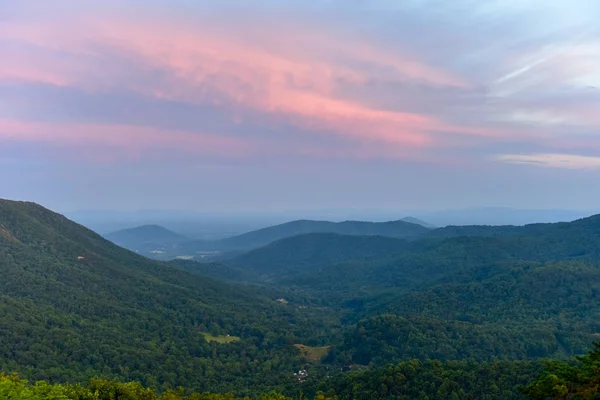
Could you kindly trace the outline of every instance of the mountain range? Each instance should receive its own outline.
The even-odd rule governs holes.
[[[164,262],[148,259],[116,245],[88,229],[34,203],[0,200],[0,370],[19,373],[28,380],[83,382],[92,377],[135,381],[160,392],[181,386],[200,392],[229,392],[256,397],[273,390],[297,397],[302,393],[315,398],[364,399],[407,398],[465,398],[522,399],[518,386],[532,381],[543,368],[542,359],[562,360],[588,351],[600,333],[600,215],[563,223],[492,227],[488,226],[450,227],[433,230],[403,221],[390,223],[326,223],[298,222],[261,231],[237,241],[258,246],[212,264],[183,260]],[[147,240],[185,240],[178,235],[153,226],[142,228]],[[306,226],[325,226],[324,231],[306,232]],[[6,385],[5,375],[0,375],[0,384]]]
[[[324,325],[318,321],[309,322],[310,314],[274,301],[281,295],[275,292],[225,284],[183,271],[171,265],[147,259],[117,246],[91,231],[36,204],[0,200],[0,370],[20,372],[31,379],[68,380],[84,380],[96,376],[117,377],[139,381],[150,386],[176,387],[183,381],[196,390],[230,390],[235,384],[236,376],[223,372],[228,368],[225,361],[232,357],[240,364],[240,372],[254,381],[255,389],[264,386],[272,387],[288,380],[282,372],[300,368],[301,357],[289,349],[283,338],[287,336],[309,343]],[[273,358],[277,353],[282,367],[266,375],[257,366]],[[226,348],[215,349],[212,338],[232,338],[237,340]],[[206,375],[220,376],[219,380],[211,379]]]
[[[116,232],[105,236],[117,244],[152,258],[165,259],[172,259],[177,257],[196,258],[203,258],[207,256],[211,259],[218,254],[226,252],[239,252],[261,247],[281,239],[309,233],[333,233],[346,235],[369,236],[384,236],[394,238],[405,238],[423,236],[429,231],[424,222],[411,218],[412,223],[404,220],[385,222],[346,221],[337,223],[325,221],[299,220],[277,225],[214,241],[200,240],[191,241],[173,232],[158,226],[143,226]]]

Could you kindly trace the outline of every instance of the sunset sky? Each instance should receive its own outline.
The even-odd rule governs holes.
[[[400,209],[430,209],[496,206],[531,208],[597,208],[600,195],[600,0],[438,0],[434,1],[332,0],[235,0],[58,0],[52,1],[0,0],[0,197],[36,201],[59,210],[94,209],[181,209],[201,211],[273,211],[344,207]]]

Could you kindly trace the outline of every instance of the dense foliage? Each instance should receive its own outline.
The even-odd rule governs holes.
[[[94,378],[84,385],[62,384],[49,384],[43,380],[33,384],[21,379],[16,375],[8,375],[0,374],[0,398],[14,400],[249,400],[249,397],[239,398],[232,394],[196,393],[187,394],[182,388],[161,393],[145,388],[137,382],[123,383]],[[259,400],[292,400],[280,394],[273,392],[255,396]],[[322,394],[317,394],[313,400],[330,400]],[[302,396],[298,400],[309,400]]]
[[[586,351],[600,331],[600,216],[564,224],[541,224],[522,227],[486,227],[448,228],[415,241],[373,235],[375,230],[399,228],[395,226],[340,224],[351,234],[366,232],[369,236],[314,233],[284,239],[229,260],[224,265],[187,262],[162,263],[146,259],[116,246],[92,232],[35,204],[0,201],[0,369],[31,379],[53,382],[30,385],[13,376],[1,377],[0,394],[22,392],[13,398],[103,399],[99,386],[132,399],[233,399],[240,396],[275,398],[282,395],[263,395],[274,390],[292,398],[323,396],[340,399],[517,399],[523,396],[520,390],[542,370],[541,358],[563,359]],[[554,362],[546,373],[522,391],[531,398],[586,398],[597,386],[599,349],[574,364]],[[298,349],[319,350],[324,354],[308,357]],[[233,393],[229,395],[188,394],[192,392]],[[307,376],[293,376],[300,369],[307,369]],[[103,379],[139,382],[117,383]],[[75,385],[93,378],[88,385]]]
[[[600,398],[600,343],[595,343],[593,349],[585,356],[577,358],[575,362],[571,363],[561,362],[549,362],[546,367],[545,371],[535,380],[525,387],[522,391],[529,398],[533,400],[560,399],[583,400]]]
[[[395,399],[399,400],[458,399],[501,400],[522,399],[520,389],[538,375],[542,368],[542,363],[520,362],[499,362],[478,364],[471,362],[449,362],[443,363],[438,361],[422,362],[413,360],[375,369],[339,374],[308,385],[313,387],[305,387],[309,391],[317,391],[314,395],[307,397],[301,394],[290,397],[275,393],[257,394],[251,398],[262,400],[352,400],[356,399],[373,400]],[[181,388],[160,393],[145,388],[138,383],[122,383],[100,379],[92,379],[86,385],[58,384],[51,385],[45,382],[29,384],[15,376],[0,375],[0,398],[9,398],[13,400],[145,400],[239,400],[234,394],[188,393]]]
[[[240,394],[253,393],[273,388],[296,387],[292,374],[305,364],[293,343],[319,344],[325,334],[330,337],[332,330],[330,316],[318,308],[302,309],[275,301],[280,296],[273,293],[260,294],[257,289],[233,287],[183,272],[168,265],[148,260],[113,245],[92,232],[36,205],[28,203],[0,202],[0,369],[19,372],[27,378],[57,381],[82,381],[97,376],[139,381],[149,387],[165,389],[184,385],[193,390],[235,391]],[[203,333],[240,336],[241,340],[230,344],[207,342]]]

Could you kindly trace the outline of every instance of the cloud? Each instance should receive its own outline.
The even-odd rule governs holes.
[[[46,115],[53,124],[102,124],[168,131],[205,132],[225,140],[238,140],[280,155],[289,142],[303,154],[357,157],[367,153],[370,157],[419,153],[418,159],[434,154],[451,158],[454,150],[477,161],[507,143],[538,147],[539,153],[570,138],[596,134],[600,123],[594,110],[598,107],[598,94],[576,90],[596,83],[600,39],[589,19],[598,3],[578,0],[585,13],[558,5],[543,10],[532,23],[531,17],[540,1],[480,3],[466,0],[450,3],[431,0],[393,5],[386,1],[348,6],[336,1],[316,4],[259,2],[250,9],[236,1],[192,3],[155,0],[146,3],[109,1],[102,5],[86,0],[68,8],[66,0],[59,9],[25,1],[13,6],[8,21],[0,25],[0,46],[8,51],[0,67],[0,83],[28,88],[39,86],[62,88],[51,93],[46,106],[26,97],[10,107],[13,119],[40,122],[40,115]],[[152,125],[159,119],[154,116],[157,104],[167,107],[173,118],[161,117],[160,126]],[[103,103],[109,98],[128,99],[119,110]],[[73,105],[69,90],[84,93],[82,106]],[[199,117],[184,123],[174,117],[195,112]]]
[[[405,56],[394,54],[367,43],[337,41],[324,32],[281,31],[277,41],[266,39],[268,31],[252,30],[247,35],[265,39],[253,43],[246,40],[230,40],[208,29],[168,22],[152,23],[139,18],[135,21],[103,21],[91,19],[80,24],[72,23],[65,29],[56,24],[18,24],[3,27],[2,35],[14,41],[21,41],[34,48],[51,49],[56,52],[43,62],[38,51],[13,53],[10,64],[0,70],[0,79],[34,80],[37,74],[39,82],[80,87],[90,91],[127,90],[162,99],[182,101],[201,105],[209,103],[233,110],[253,110],[311,131],[330,133],[363,141],[382,141],[417,147],[426,145],[432,141],[427,133],[430,129],[457,130],[461,128],[449,126],[433,117],[412,113],[383,110],[336,96],[339,80],[365,86],[368,76],[378,71],[394,80],[414,80],[436,86],[464,87],[468,84],[462,79]],[[120,70],[111,65],[128,67]],[[81,33],[73,36],[72,29]],[[298,46],[284,46],[292,42]],[[11,71],[21,71],[19,76]]]
[[[543,167],[569,169],[600,169],[600,157],[569,154],[563,154],[539,153],[537,154],[505,154],[497,156],[496,159],[502,162],[514,164],[528,164]]]
[[[179,154],[206,155],[225,157],[235,157],[246,156],[257,151],[256,145],[237,139],[224,138],[218,135],[193,133],[155,128],[119,125],[39,123],[35,123],[4,119],[0,119],[0,143],[23,142],[58,145],[75,151],[87,148],[89,154],[94,154],[101,159],[108,158],[110,153],[115,156],[140,157],[142,153],[150,150],[154,152],[167,153],[175,151]]]

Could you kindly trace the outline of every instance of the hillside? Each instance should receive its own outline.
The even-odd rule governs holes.
[[[521,398],[515,384],[530,382],[542,364],[519,362],[549,357],[560,359],[585,352],[600,332],[598,298],[600,291],[600,218],[596,216],[564,224],[537,224],[518,234],[406,239],[372,235],[344,235],[333,233],[314,233],[285,238],[231,259],[226,265],[152,261],[117,246],[93,232],[35,204],[1,200],[0,213],[0,369],[18,372],[29,379],[83,382],[92,377],[137,381],[158,391],[183,385],[191,391],[258,395],[276,389],[288,395],[303,393],[313,398],[318,388],[343,398],[387,398],[379,378],[407,379],[401,388],[388,387],[385,391],[410,398],[415,393],[472,395],[503,389],[490,398]],[[260,287],[228,284],[202,276],[204,274],[233,281],[259,283]],[[302,368],[309,369],[309,378],[301,383],[291,373]],[[472,385],[465,376],[487,374],[480,386]],[[344,374],[341,369],[354,365],[366,371]],[[347,391],[353,381],[362,382],[356,394]],[[310,351],[319,351],[319,357],[305,357]],[[488,372],[501,367],[500,375]],[[456,382],[450,391],[447,381]]]
[[[521,226],[534,223],[546,223],[567,222],[582,218],[593,213],[578,210],[558,209],[519,209],[503,207],[484,207],[482,208],[452,209],[421,213],[417,213],[416,216],[435,225],[440,226],[459,225],[457,226],[490,225],[498,226],[507,225],[512,225]]]
[[[276,302],[252,288],[233,287],[184,272],[169,265],[149,260],[117,246],[89,230],[35,204],[0,200],[0,369],[20,372],[28,378],[58,380],[83,380],[95,376],[136,380],[153,387],[174,387],[183,382],[193,390],[241,391],[248,390],[244,383],[250,376],[253,380],[252,391],[285,385],[289,372],[299,367],[302,357],[283,339],[291,336],[308,343],[325,328],[321,318],[309,321],[311,314]],[[242,338],[234,343],[219,345],[205,341],[204,331],[216,337],[223,334]],[[259,366],[275,357],[281,361],[268,375]],[[232,370],[232,361],[239,365]]]
[[[383,258],[391,258],[395,255],[400,254],[408,246],[405,240],[379,236],[352,236],[329,233],[313,233],[282,239],[263,247],[248,252],[225,262],[227,265],[239,268],[249,279],[264,280],[270,280],[310,273],[317,273],[327,266],[348,261],[367,262]]]
[[[267,282],[285,286],[301,287],[325,291],[328,297],[361,289],[373,292],[386,289],[413,289],[444,282],[469,282],[482,279],[503,272],[522,261],[545,262],[559,260],[600,261],[600,216],[594,216],[569,223],[528,225],[524,227],[452,227],[430,231],[433,236],[437,231],[452,232],[456,229],[471,235],[462,236],[434,237],[427,236],[417,240],[408,241],[378,236],[355,236],[324,234],[301,235],[281,240],[223,262],[229,267],[220,269],[229,273],[229,278],[234,277],[233,270],[239,270],[238,276],[246,281]]]
[[[455,226],[448,226],[432,230],[426,234],[430,237],[443,237],[476,236],[482,237],[517,236],[523,237],[542,236],[546,238],[559,237],[564,237],[570,235],[596,235],[600,234],[600,214],[568,222],[527,224],[522,226],[506,225],[495,226],[485,225]]]
[[[225,267],[211,269],[213,274],[228,274],[228,279],[240,279],[289,288],[315,297],[324,304],[344,310],[347,329],[344,344],[337,347],[337,359],[347,362],[383,364],[410,358],[450,360],[455,359],[533,359],[539,357],[564,357],[585,352],[600,331],[596,323],[600,313],[596,299],[600,290],[596,283],[600,277],[600,217],[593,216],[569,223],[539,224],[523,227],[501,227],[506,231],[502,235],[464,236],[441,238],[424,238],[409,241],[373,236],[349,236],[324,234],[302,235],[278,241],[230,260]],[[476,227],[485,232],[490,227]],[[389,319],[380,317],[391,313]]]
[[[347,221],[337,223],[326,221],[298,220],[250,232],[240,235],[220,240],[216,244],[216,248],[221,250],[244,249],[250,249],[260,247],[276,241],[282,239],[299,235],[314,233],[334,233],[343,235],[382,236],[396,238],[402,238],[415,237],[426,234],[429,229],[417,224],[401,221],[379,222]]]
[[[574,262],[557,262],[546,264],[527,263],[478,282],[433,285],[425,290],[381,298],[381,304],[370,303],[371,308],[363,310],[363,315],[371,315],[346,332],[344,343],[338,347],[338,357],[345,357],[359,363],[374,363],[380,365],[401,360],[407,357],[423,359],[432,358],[442,360],[465,359],[488,360],[499,359],[534,359],[538,357],[564,358],[574,354],[583,354],[600,333],[597,322],[600,315],[600,307],[597,299],[600,292],[600,265]]]

